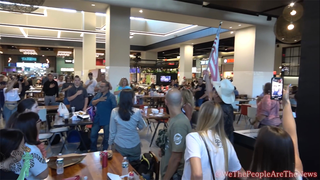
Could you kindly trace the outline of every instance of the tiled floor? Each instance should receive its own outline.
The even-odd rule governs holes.
[[[157,137],[157,132],[154,140],[154,141],[151,147],[149,147],[150,143],[154,130],[154,128],[152,124],[151,125],[153,131],[151,134],[150,129],[146,128],[140,131],[139,134],[140,136],[142,153],[152,151],[156,154],[158,154],[158,149],[160,149],[156,146],[155,141]],[[78,150],[77,149],[80,143],[67,143],[67,148],[68,150],[63,149],[63,150],[62,154],[77,153],[82,153]],[[238,119],[238,115],[235,119],[234,126],[235,130],[240,130],[247,129],[251,128],[246,124],[245,118],[241,118],[241,119],[238,125],[236,122]],[[61,141],[59,144],[52,146],[51,150],[48,150],[47,155],[48,157],[58,155],[62,145]],[[98,142],[98,149],[100,145],[102,140],[102,137],[99,137]],[[163,129],[163,124],[160,124],[159,129]]]

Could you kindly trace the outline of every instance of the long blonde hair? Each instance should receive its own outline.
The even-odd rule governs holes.
[[[215,103],[212,101],[207,101],[201,105],[199,112],[197,124],[196,128],[196,132],[197,132],[203,136],[208,139],[208,131],[210,130],[212,131],[213,139],[216,134],[218,135],[221,141],[224,153],[225,165],[225,171],[228,171],[228,154],[227,137],[225,133],[224,126],[224,113],[220,105],[221,104]],[[210,140],[213,145],[216,146],[216,143],[215,143]]]
[[[193,93],[188,89],[182,88],[181,91],[182,96],[183,100],[184,105],[185,104],[189,103],[191,106],[193,111],[194,107],[194,100]]]

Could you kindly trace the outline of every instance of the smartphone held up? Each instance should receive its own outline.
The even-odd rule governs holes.
[[[271,80],[271,99],[277,100],[281,100],[283,95],[283,78],[279,77],[273,77]]]

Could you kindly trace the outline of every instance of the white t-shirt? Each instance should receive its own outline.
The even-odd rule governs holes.
[[[24,177],[28,180],[39,180],[35,177],[37,176],[47,169],[48,166],[47,165],[45,158],[44,159],[40,151],[37,146],[33,145],[28,145],[30,144],[25,143],[25,146],[29,147],[31,149],[30,153],[33,158],[30,162],[29,176],[28,177]],[[14,164],[14,169],[12,169],[16,174],[20,174],[20,172],[23,166],[23,160],[21,159],[22,160]]]
[[[62,85],[66,82],[64,81],[60,81],[58,80],[57,82],[58,86]]]
[[[191,171],[190,158],[197,157],[201,159],[201,163],[203,178],[203,180],[209,180],[213,179],[212,176],[211,169],[207,152],[206,147],[202,139],[198,133],[194,132],[190,133],[186,136],[186,146],[185,155],[184,160],[185,158],[185,163],[184,170],[182,178],[183,180],[187,180],[191,179]],[[214,170],[216,180],[221,180],[225,179],[225,166],[224,153],[223,149],[222,144],[218,135],[213,138],[211,131],[208,131],[208,135],[210,139],[206,139],[207,144],[209,149],[211,159],[211,163]],[[232,145],[229,140],[227,140],[228,152],[228,172],[235,172],[241,169],[241,165],[239,161],[233,146]],[[212,142],[216,143],[216,146],[213,145]]]
[[[10,92],[5,93],[5,92],[7,88],[4,88],[3,91],[5,99],[5,101],[18,101],[20,100],[19,93],[19,88],[14,88],[9,91]]]
[[[88,79],[85,83],[85,85],[88,85],[91,80],[93,82],[90,84],[91,85],[87,87],[87,93],[89,94],[93,94],[94,95],[95,94],[94,89],[96,87],[97,83],[97,81],[93,79],[92,80]]]

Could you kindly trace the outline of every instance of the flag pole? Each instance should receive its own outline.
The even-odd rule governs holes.
[[[220,32],[221,26],[223,22],[221,21],[220,20],[219,26],[217,30],[216,35]],[[209,65],[208,63],[206,70],[207,72]],[[211,52],[209,58],[210,61],[211,56]],[[212,49],[212,48],[211,47],[211,49]]]
[[[211,91],[212,93],[213,83],[212,85],[210,79],[209,76],[210,78],[208,71],[209,65],[211,64],[209,64],[212,57],[211,58],[212,54],[211,52],[214,45],[215,41],[214,42],[210,52],[209,61],[207,65],[206,71],[208,74],[203,77],[206,83],[206,92],[208,96],[209,101],[213,100],[212,99],[212,95]],[[221,26],[223,22],[221,21],[220,20],[219,26],[217,30],[216,35],[219,33],[220,33]],[[209,85],[210,83],[211,85]]]

